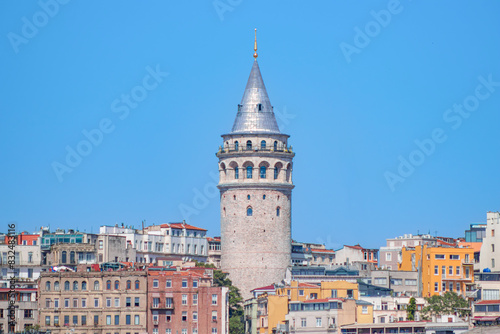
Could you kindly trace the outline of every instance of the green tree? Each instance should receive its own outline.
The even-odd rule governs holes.
[[[229,334],[244,334],[243,312],[243,308],[241,304],[243,300],[241,296],[238,288],[232,285],[232,281],[227,277],[227,273],[225,273],[220,270],[213,270],[213,283],[215,286],[228,287],[229,305]],[[209,264],[198,262],[196,264],[197,267],[214,268],[213,264]]]
[[[436,295],[429,297],[424,298],[428,304],[422,311],[423,319],[429,319],[433,316],[437,316],[449,314],[456,314],[463,317],[469,314],[468,306],[469,307],[467,300],[462,297],[454,292],[448,291],[443,296]]]
[[[415,315],[417,307],[416,303],[416,299],[413,297],[411,297],[409,301],[409,303],[407,307],[407,320],[410,321],[414,321],[415,319]]]

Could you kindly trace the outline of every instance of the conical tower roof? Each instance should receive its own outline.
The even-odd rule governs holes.
[[[280,133],[272,107],[261,74],[257,60],[255,60],[240,104],[238,107],[238,111],[231,133]]]
[[[265,87],[257,60],[257,39],[255,35],[254,54],[254,62],[250,74],[241,102],[238,106],[238,112],[231,132],[232,134],[245,133],[280,133],[275,117],[272,106]]]

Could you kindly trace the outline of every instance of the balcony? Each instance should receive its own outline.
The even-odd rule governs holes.
[[[174,309],[174,304],[172,303],[167,304],[165,303],[151,303],[150,308],[153,309]]]
[[[248,147],[244,144],[237,147],[235,145],[231,145],[223,147],[219,147],[219,151],[216,153],[217,157],[227,154],[242,153],[266,152],[273,153],[291,154],[294,155],[292,146],[286,147],[277,147],[275,150],[274,146],[267,146],[263,147],[259,145],[251,146],[253,147]]]

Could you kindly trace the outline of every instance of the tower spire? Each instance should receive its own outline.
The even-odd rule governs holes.
[[[255,36],[254,47],[254,51],[255,51],[253,56],[255,59],[256,60],[258,56],[257,51],[257,30],[255,27]]]

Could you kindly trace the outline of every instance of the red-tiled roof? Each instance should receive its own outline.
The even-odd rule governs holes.
[[[299,282],[298,287],[306,287],[317,288],[320,286],[313,284],[307,283],[303,283]]]
[[[477,304],[475,305],[481,305],[496,304],[500,304],[500,300],[483,300],[475,303]]]
[[[250,291],[260,291],[269,290],[273,290],[275,289],[274,285],[269,285],[267,286],[256,288]]]
[[[361,250],[365,248],[361,247],[359,244],[354,246],[345,245],[343,246],[355,249],[357,249]]]
[[[335,253],[335,251],[334,250],[324,249],[311,249],[311,252],[329,253]]]
[[[221,237],[212,237],[214,238],[210,237],[207,237],[207,241],[211,242],[216,241],[214,242],[219,242],[221,241]]]
[[[208,231],[205,229],[193,226],[188,224],[178,223],[170,223],[168,224],[161,224],[160,227],[163,228],[171,228],[182,229],[193,230]]]

